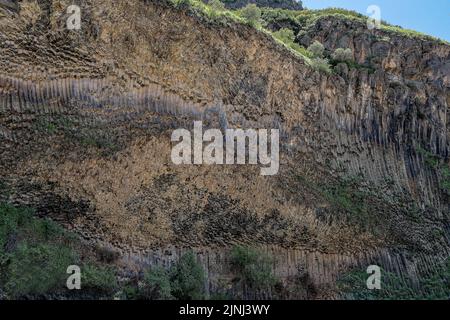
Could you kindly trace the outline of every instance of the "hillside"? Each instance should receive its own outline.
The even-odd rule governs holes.
[[[291,0],[225,0],[223,2],[227,8],[232,9],[237,9],[245,7],[247,4],[254,3],[260,7],[266,7],[282,9],[297,10],[301,10],[303,9],[301,1]]]
[[[255,25],[244,20],[241,10],[216,12],[199,1],[76,1],[83,13],[81,31],[65,29],[67,0],[23,1],[17,11],[0,7],[0,178],[0,201],[11,206],[33,207],[38,222],[47,217],[78,238],[79,260],[93,259],[100,268],[114,268],[119,288],[111,289],[114,293],[126,291],[119,285],[140,282],[144,271],[156,265],[168,267],[191,249],[206,275],[205,293],[208,298],[218,293],[240,298],[325,298],[348,297],[337,281],[376,263],[397,278],[418,297],[443,289],[428,286],[427,280],[447,276],[444,262],[449,258],[449,205],[450,187],[448,109],[450,102],[450,45],[440,40],[388,26],[370,32],[361,19],[346,13],[262,9],[262,20]],[[273,176],[260,176],[258,166],[174,165],[171,160],[171,132],[177,128],[191,128],[194,120],[204,119],[210,127],[216,127],[224,116],[229,128],[280,128],[280,172]],[[257,248],[275,260],[270,264],[280,284],[272,288],[254,286],[244,281],[230,264],[235,246]],[[0,257],[14,253],[22,238],[6,232],[0,234]],[[323,43],[325,66],[306,49],[316,41]],[[351,57],[346,60],[333,58],[337,48],[351,49]],[[0,261],[2,270],[10,270],[14,256]],[[8,288],[0,278],[0,296],[11,297]],[[390,298],[396,291],[388,287],[381,298]],[[91,290],[86,297],[98,297]]]

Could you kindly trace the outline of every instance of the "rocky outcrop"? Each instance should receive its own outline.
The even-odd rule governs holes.
[[[120,250],[126,266],[135,260],[137,268],[174,259],[187,247],[195,248],[209,275],[211,289],[219,275],[231,277],[221,266],[229,248],[238,243],[270,248],[278,258],[276,269],[286,279],[294,275],[299,264],[304,264],[315,286],[332,286],[337,276],[345,270],[376,262],[393,271],[413,277],[429,272],[440,259],[449,255],[449,201],[440,167],[429,165],[429,157],[443,165],[448,163],[449,135],[447,124],[449,45],[392,34],[389,42],[381,39],[385,34],[375,32],[372,38],[360,25],[338,19],[321,19],[297,40],[306,44],[316,39],[324,43],[329,53],[338,47],[351,47],[360,68],[345,66],[330,75],[317,72],[266,34],[232,21],[225,24],[206,23],[191,12],[175,9],[167,1],[98,1],[94,7],[90,1],[79,1],[84,14],[82,31],[65,30],[65,0],[23,3],[19,13],[8,12],[0,21],[0,84],[1,174],[11,190],[7,201],[41,208],[38,213],[56,219],[91,243],[105,242]],[[230,127],[278,127],[282,129],[280,175],[273,177],[260,177],[255,167],[199,166],[177,167],[170,162],[170,132],[200,117],[206,118],[217,106],[220,114],[225,114]],[[213,111],[211,126],[218,125]],[[73,206],[75,214],[71,215],[66,206]]]

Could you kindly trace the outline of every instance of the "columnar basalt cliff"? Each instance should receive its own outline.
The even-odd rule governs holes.
[[[66,30],[68,0],[21,1],[17,11],[0,7],[0,176],[11,191],[0,200],[35,207],[39,216],[51,218],[79,234],[87,244],[106,244],[121,254],[120,264],[126,275],[138,273],[149,264],[169,265],[188,248],[193,248],[208,274],[208,291],[215,292],[219,280],[233,277],[225,265],[228,250],[235,244],[259,246],[275,255],[275,272],[287,282],[304,272],[309,282],[302,298],[336,298],[335,279],[352,268],[378,264],[388,270],[413,279],[431,273],[449,254],[449,188],[447,172],[449,151],[448,111],[450,100],[450,45],[434,40],[416,38],[382,30],[369,31],[361,22],[325,16],[298,34],[296,41],[307,46],[318,39],[330,54],[337,48],[351,48],[358,68],[339,63],[332,74],[318,72],[267,34],[239,22],[214,23],[164,1],[75,0],[82,10],[82,30]],[[262,178],[256,166],[175,166],[170,159],[172,129],[191,126],[197,118],[220,128],[279,128],[282,132],[280,174]],[[244,288],[240,293],[244,298],[276,297],[275,292],[255,293]]]

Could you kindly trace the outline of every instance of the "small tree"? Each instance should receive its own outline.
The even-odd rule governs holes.
[[[332,73],[328,59],[324,58],[317,57],[312,59],[311,60],[311,65],[315,70],[327,73],[329,74]]]
[[[324,48],[323,44],[322,44],[316,40],[308,47],[308,51],[310,51],[314,56],[319,58],[323,57],[324,49]]]
[[[353,59],[353,54],[351,49],[347,48],[345,49],[341,48],[337,48],[332,55],[332,59],[337,61],[342,62],[352,61]]]
[[[225,10],[225,5],[219,0],[209,0],[208,3],[211,8],[216,11],[218,11],[220,12]]]
[[[294,40],[295,36],[293,30],[287,28],[283,28],[273,33],[274,36],[283,42],[287,44],[292,43]]]
[[[272,265],[273,259],[269,256],[253,248],[240,246],[235,246],[231,252],[231,265],[233,268],[244,282],[251,287],[257,289],[266,289],[274,285],[277,281],[272,271]]]
[[[248,4],[247,6],[242,9],[242,13],[241,14],[242,16],[250,25],[255,26],[259,24],[260,23],[261,15],[261,10],[256,6],[258,5],[251,3],[253,4]]]
[[[173,299],[171,292],[171,285],[169,275],[167,271],[163,267],[155,266],[146,273],[144,279],[146,285],[145,289],[147,298],[151,299],[155,299],[168,300]]]
[[[172,289],[172,295],[178,299],[183,300],[198,300],[204,297],[203,291],[205,282],[205,274],[203,269],[196,259],[192,251],[190,251],[182,256],[176,265],[173,266],[170,271],[170,278]]]
[[[81,281],[83,289],[89,289],[94,291],[101,292],[107,294],[111,294],[116,290],[118,286],[114,268],[109,267],[99,266],[92,264],[85,264],[82,268],[81,277],[82,275]]]

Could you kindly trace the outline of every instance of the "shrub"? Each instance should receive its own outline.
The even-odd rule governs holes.
[[[7,258],[7,255],[13,248],[16,245],[14,240],[22,230],[23,228],[27,227],[32,223],[33,213],[32,209],[26,208],[19,208],[12,206],[8,204],[0,204],[0,268]]]
[[[303,47],[297,43],[294,42],[295,36],[293,30],[285,28],[283,28],[278,31],[272,33],[272,35],[276,38],[281,41],[289,47],[297,52],[303,56],[305,56],[309,58],[313,58],[310,52],[308,51]]]
[[[235,246],[231,252],[231,265],[234,270],[246,284],[255,289],[264,289],[273,286],[277,281],[272,271],[272,265],[273,259],[269,256],[253,248],[241,246]]]
[[[209,0],[208,4],[213,10],[218,11],[220,12],[225,10],[225,7],[224,3],[219,0]]]
[[[337,48],[332,55],[332,59],[339,62],[345,62],[352,61],[353,59],[353,54],[351,50],[352,49],[346,48],[348,49],[338,48]]]
[[[30,294],[35,295],[45,294],[54,289],[62,288],[65,283],[67,267],[75,262],[76,256],[72,249],[64,245],[57,244],[55,240],[60,240],[65,233],[62,228],[52,221],[34,218],[32,209],[15,207],[8,204],[0,204],[0,267],[1,271],[0,284],[4,286],[7,293],[13,297],[19,297]]]
[[[98,266],[93,264],[85,264],[81,270],[81,288],[84,289],[93,290],[101,292],[110,293],[114,291],[118,286],[115,274],[115,270],[111,267]]]
[[[69,242],[79,240],[76,236],[65,231],[61,226],[50,220],[33,217],[33,210],[28,208],[17,208],[8,204],[0,204],[0,287],[4,289],[9,297],[18,298],[29,295],[36,296],[45,294],[63,292],[68,277],[67,266],[81,263],[75,250],[79,250],[77,245],[71,246]],[[81,268],[82,288],[93,289],[102,293],[108,293],[117,288],[117,282],[114,270],[109,267],[104,267],[87,263]]]
[[[284,42],[287,43],[293,42],[293,41],[295,37],[293,30],[287,28],[283,28],[273,33],[274,36]]]
[[[28,220],[31,215],[29,211],[20,210],[14,207],[7,204],[0,204],[0,255],[5,254],[5,247],[9,236],[12,232],[16,232],[19,225],[24,223],[24,220]]]
[[[447,300],[450,295],[450,258],[437,265],[434,271],[427,275],[414,280],[407,277],[400,278],[397,274],[385,271],[382,272],[382,285],[381,290],[371,290],[367,289],[366,282],[368,276],[366,272],[355,270],[343,274],[338,280],[337,284],[344,299],[369,300],[423,300],[427,299],[434,300]]]
[[[323,57],[324,50],[324,46],[319,42],[316,40],[308,47],[308,51],[310,51],[313,56],[319,58]]]
[[[315,70],[324,72],[329,74],[332,72],[331,69],[328,59],[316,57],[311,60],[311,65]]]
[[[176,7],[180,8],[185,7],[189,7],[191,5],[191,1],[189,0],[170,0],[173,4]]]
[[[153,299],[157,299],[166,300],[173,299],[171,292],[171,285],[169,273],[163,267],[157,266],[148,271],[145,275],[144,279],[145,283],[145,294],[147,298]]]
[[[209,17],[210,18],[214,21],[220,21],[219,19],[221,16],[226,10],[226,9],[223,3],[219,0],[209,0],[208,5],[209,5],[206,9],[206,11]]]
[[[160,266],[156,266],[150,269],[144,276],[144,286],[142,289],[140,294],[145,298],[150,299],[156,299],[167,300],[175,298],[181,300],[196,300],[204,298],[205,273],[201,266],[197,261],[192,251],[190,251],[182,256],[177,263],[167,270]]]
[[[53,221],[46,219],[38,219],[33,216],[33,210],[29,208],[15,207],[8,204],[0,204],[0,257],[6,253],[6,246],[11,237],[20,235],[23,238],[27,239],[28,242],[33,241],[36,243],[39,242],[53,240],[61,237],[66,234],[63,229]]]
[[[76,263],[76,257],[73,251],[69,248],[57,245],[40,244],[35,246],[30,246],[26,244],[21,244],[13,254],[11,254],[9,264],[7,270],[8,274],[8,278],[5,286],[7,293],[13,297],[18,297],[30,294],[35,295],[39,295],[44,294],[56,289],[64,287],[67,276],[66,271],[68,266]]]
[[[176,265],[173,266],[170,270],[171,293],[175,298],[182,300],[196,300],[204,298],[203,290],[205,281],[205,276],[204,271],[196,259],[192,251],[190,251],[182,256]]]
[[[250,25],[255,26],[259,25],[261,17],[261,10],[255,5],[257,4],[249,4],[241,10],[241,15]]]

